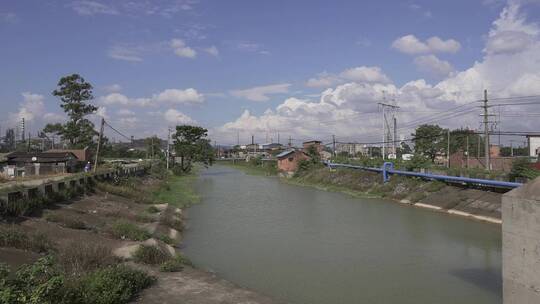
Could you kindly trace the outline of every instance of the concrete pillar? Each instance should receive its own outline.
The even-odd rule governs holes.
[[[505,194],[502,199],[502,229],[503,299],[503,304],[533,304],[540,303],[540,177],[520,187]]]

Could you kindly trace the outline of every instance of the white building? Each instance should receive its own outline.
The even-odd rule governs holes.
[[[361,153],[363,155],[367,155],[367,146],[357,143],[338,143],[336,146],[336,152],[337,154],[345,152],[346,153],[350,156],[357,156],[358,153]]]
[[[540,153],[540,135],[527,135],[529,151],[529,156],[532,157],[538,157]]]

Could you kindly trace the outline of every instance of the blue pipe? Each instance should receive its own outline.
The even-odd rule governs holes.
[[[331,168],[340,167],[364,170],[383,174],[383,180],[385,183],[389,181],[389,175],[392,174],[416,177],[433,180],[438,180],[448,182],[455,182],[465,184],[471,184],[485,186],[504,188],[516,188],[522,186],[522,183],[500,181],[483,179],[442,175],[414,172],[408,171],[394,170],[394,164],[390,162],[385,162],[381,168],[373,168],[353,165],[332,163],[327,163],[325,164]]]

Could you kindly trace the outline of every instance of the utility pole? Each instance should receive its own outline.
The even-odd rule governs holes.
[[[467,153],[466,162],[466,167],[468,170],[469,166],[469,136],[467,133],[466,140],[466,155]]]
[[[292,140],[291,136],[289,136],[288,143],[289,148],[293,147],[292,146]]]
[[[490,162],[490,149],[488,123],[489,125],[488,114],[488,110],[489,106],[488,105],[487,90],[484,90],[484,96],[483,105],[482,107],[484,111],[483,116],[484,131],[485,143],[485,149],[484,153],[485,161],[485,166],[488,171],[491,169]]]
[[[450,130],[448,127],[447,132],[447,167],[450,168]]]
[[[170,164],[169,166],[170,158],[170,138],[171,130],[169,126],[168,129],[167,143],[166,160],[166,167],[168,171]]]
[[[397,136],[397,119],[394,115],[393,117],[393,138],[392,142],[393,148],[393,152],[397,159],[397,150],[396,146]]]
[[[97,146],[95,159],[94,170],[92,171],[96,172],[97,171],[99,155],[100,150],[101,142],[103,136],[105,120],[102,117],[100,131],[98,139],[98,143]]]
[[[332,135],[333,141],[333,154],[335,158],[336,156],[336,144],[335,135]]]
[[[280,144],[280,134],[278,131],[277,136],[277,143]]]
[[[392,111],[393,115],[396,110],[400,108],[399,107],[395,105],[383,102],[378,102],[377,104],[381,106],[382,114],[383,135],[382,139],[382,148],[381,150],[383,159],[385,159],[386,149],[386,145],[390,136],[390,126],[388,129],[388,133],[387,135],[386,125],[388,125],[388,121],[386,119],[386,108],[388,108]],[[394,135],[396,132],[396,123],[395,116],[393,116],[394,118]],[[392,141],[393,145],[392,146],[394,150],[394,155],[395,153],[395,137]]]
[[[30,152],[31,144],[31,135],[29,131],[28,134],[28,139],[27,152]]]

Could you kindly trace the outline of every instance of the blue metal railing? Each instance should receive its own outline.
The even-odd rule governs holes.
[[[422,178],[432,180],[437,180],[445,182],[465,184],[493,187],[502,188],[508,188],[512,189],[524,185],[521,183],[501,181],[482,179],[441,175],[432,174],[415,172],[398,170],[394,170],[394,164],[390,162],[385,162],[381,168],[374,168],[354,165],[333,163],[327,162],[326,165],[331,168],[335,168],[339,167],[364,170],[373,172],[382,173],[384,182],[388,182],[392,174]]]

